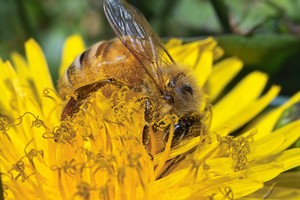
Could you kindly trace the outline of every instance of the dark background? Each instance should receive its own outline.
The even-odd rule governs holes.
[[[270,82],[282,85],[283,89],[281,94],[290,96],[300,89],[300,77],[300,0],[194,0],[129,0],[129,2],[139,8],[149,21],[158,34],[163,38],[176,37],[181,37],[185,40],[189,41],[210,36],[214,36],[225,50],[226,56],[237,55],[243,60],[246,66],[242,74],[257,69],[268,73],[271,78]],[[5,60],[9,58],[9,54],[14,51],[24,54],[24,43],[28,38],[32,37],[40,43],[46,55],[53,77],[57,79],[57,68],[60,62],[61,49],[65,38],[73,34],[78,33],[82,35],[88,45],[100,40],[115,37],[105,19],[102,8],[102,0],[0,0],[0,57]]]

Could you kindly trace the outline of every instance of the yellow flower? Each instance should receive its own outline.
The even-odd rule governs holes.
[[[279,86],[272,86],[266,93],[262,94],[268,78],[266,74],[256,71],[249,74],[227,93],[223,94],[224,88],[242,68],[242,62],[237,58],[230,58],[217,62],[223,52],[211,37],[205,40],[182,44],[180,40],[174,39],[167,43],[166,47],[177,62],[187,66],[196,74],[199,83],[212,103],[212,114],[206,121],[208,127],[207,134],[185,140],[176,147],[170,148],[169,140],[164,151],[151,157],[140,140],[144,123],[143,114],[136,102],[127,101],[126,97],[132,95],[130,90],[124,87],[116,92],[108,99],[99,92],[94,93],[87,104],[83,105],[82,110],[73,121],[61,121],[60,116],[65,103],[58,95],[51,79],[43,53],[38,44],[31,39],[25,43],[27,61],[17,53],[12,54],[13,68],[11,63],[0,60],[1,71],[0,76],[0,124],[1,134],[0,165],[5,199],[177,199],[231,199],[244,198],[253,199],[287,197],[300,198],[299,188],[290,187],[283,190],[283,184],[277,186],[267,182],[277,177],[280,184],[280,173],[300,165],[300,148],[287,149],[300,136],[300,122],[296,121],[277,129],[273,129],[284,111],[300,99],[300,92],[283,105],[257,117],[260,112],[266,108],[279,92]],[[62,74],[77,54],[84,50],[84,45],[80,36],[73,36],[67,39],[64,50],[60,72]],[[165,121],[169,121],[170,129],[174,128],[172,116],[165,116]],[[170,130],[170,138],[174,134]],[[299,177],[299,173],[294,175]]]

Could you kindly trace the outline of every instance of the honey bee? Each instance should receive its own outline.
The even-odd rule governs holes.
[[[61,119],[64,120],[72,117],[79,112],[80,108],[92,94],[107,85],[111,85],[120,88],[125,86],[139,95],[144,97],[143,104],[145,125],[142,136],[143,143],[147,149],[150,149],[150,141],[154,142],[149,133],[157,134],[155,139],[158,143],[167,140],[168,131],[167,128],[163,134],[159,134],[157,128],[157,122],[162,119],[165,115],[174,115],[178,116],[179,120],[174,126],[174,136],[172,142],[173,147],[185,138],[199,136],[201,131],[205,128],[202,122],[204,117],[200,112],[202,93],[200,88],[193,74],[175,62],[145,18],[137,9],[123,0],[104,0],[103,6],[105,14],[111,27],[117,36],[117,38],[107,41],[101,41],[79,55],[67,70],[59,82],[59,91],[61,96],[70,96],[62,112]]]

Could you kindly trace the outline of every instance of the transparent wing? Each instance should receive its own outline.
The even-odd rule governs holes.
[[[174,61],[164,46],[161,42],[158,36],[152,29],[150,25],[145,18],[136,8],[129,4],[124,0],[104,0],[103,7],[107,18],[111,26],[115,33],[122,42],[126,47],[136,58],[145,69],[147,73],[157,81],[160,86],[163,82],[159,67],[162,63],[170,65],[175,62]]]

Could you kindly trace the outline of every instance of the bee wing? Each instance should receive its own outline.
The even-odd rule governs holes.
[[[156,80],[162,83],[162,78],[159,66],[163,63],[170,65],[175,62],[174,61],[160,40],[158,36],[152,29],[150,25],[145,18],[136,8],[129,4],[124,0],[104,0],[103,7],[107,18],[113,30],[118,37],[126,47],[135,57],[138,61],[145,69],[148,74]]]

